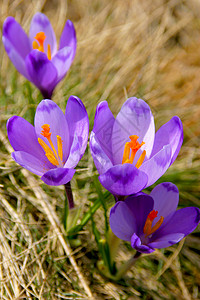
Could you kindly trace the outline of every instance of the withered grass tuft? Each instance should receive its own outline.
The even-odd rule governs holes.
[[[73,21],[77,30],[78,48],[75,60],[66,78],[56,88],[53,99],[64,110],[68,97],[73,94],[81,98],[87,108],[92,129],[96,105],[102,100],[107,100],[115,115],[127,97],[136,96],[146,100],[151,107],[155,117],[157,129],[174,115],[178,115],[182,120],[184,128],[184,144],[176,161],[163,177],[158,181],[171,181],[176,184],[180,190],[180,206],[200,206],[200,124],[200,4],[197,0],[183,1],[173,0],[169,1],[161,0],[150,1],[146,0],[92,0],[84,1],[74,0],[36,1],[1,0],[0,22],[1,28],[6,17],[10,15],[16,18],[28,33],[30,21],[36,11],[44,12],[50,19],[56,32],[58,40],[67,17]],[[37,177],[19,167],[11,158],[12,149],[6,136],[6,120],[14,114],[21,116],[32,122],[37,104],[42,99],[38,91],[17,72],[9,60],[1,42],[0,49],[0,221],[0,299],[87,299],[91,297],[97,299],[200,299],[200,239],[199,228],[184,241],[167,249],[156,252],[139,260],[123,280],[117,283],[109,282],[98,273],[96,266],[98,255],[97,248],[91,232],[91,221],[80,234],[81,244],[75,248],[70,248],[64,237],[61,222],[64,203],[64,187],[53,188],[47,186]],[[76,204],[82,205],[82,216],[98,196],[95,185],[97,173],[93,165],[88,149],[72,181]],[[132,255],[133,251],[128,243],[122,243],[116,262],[121,263]],[[99,230],[103,232],[102,220],[104,212],[102,206],[93,217]],[[113,203],[109,196],[105,205],[109,208]]]

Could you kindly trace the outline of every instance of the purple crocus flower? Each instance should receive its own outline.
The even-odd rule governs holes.
[[[177,243],[196,228],[200,220],[200,208],[192,207],[183,208],[176,211],[179,199],[179,194],[178,189],[173,183],[165,182],[167,183],[162,183],[155,187],[149,195],[141,193],[127,197],[124,201],[117,202],[110,212],[110,225],[113,232],[117,237],[123,240],[131,242],[131,246],[138,251],[144,253],[151,253],[157,248],[164,248]]]
[[[66,23],[60,39],[59,51],[57,50],[57,46],[55,34],[51,25],[47,17],[41,13],[36,13],[33,18],[30,25],[29,38],[16,20],[14,18],[9,16],[5,21],[3,27],[3,37],[2,39],[7,53],[10,59],[18,71],[30,81],[35,84],[41,92],[44,98],[51,98],[54,89],[58,83],[66,74],[74,58],[76,51],[76,36],[74,27],[72,22],[69,19]]]
[[[108,106],[106,101],[101,102],[97,107],[93,130],[90,137],[90,149],[97,169],[100,175],[99,179],[102,185],[113,194],[125,196],[136,193],[156,182],[165,172],[174,161],[177,156],[183,141],[183,131],[182,124],[179,118],[175,116],[168,122],[161,127],[155,134],[154,118],[148,105],[145,101],[135,98],[129,98],[124,104],[115,119]]]
[[[65,184],[71,180],[75,172],[74,169],[83,155],[87,145],[89,130],[89,122],[86,110],[82,102],[78,97],[70,96],[66,107],[65,116],[57,104],[50,100],[42,100],[39,104],[36,111],[34,123],[35,123],[35,127],[23,118],[18,116],[14,116],[9,119],[7,123],[7,127],[8,137],[11,144],[15,151],[12,154],[12,158],[23,167],[35,174],[39,175],[44,182],[49,185],[58,185]]]

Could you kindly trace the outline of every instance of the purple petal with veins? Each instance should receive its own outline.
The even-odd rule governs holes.
[[[37,108],[35,118],[35,127],[33,126],[23,118],[16,116],[10,118],[7,123],[8,138],[15,151],[12,153],[12,157],[18,164],[37,175],[39,175],[44,182],[49,185],[59,185],[68,183],[72,178],[75,172],[75,168],[82,156],[85,145],[81,144],[78,135],[81,131],[85,133],[84,140],[84,144],[88,138],[87,134],[89,125],[88,122],[88,116],[81,100],[74,96],[70,99],[76,99],[81,106],[85,114],[81,115],[79,110],[78,115],[74,121],[74,126],[68,127],[67,121],[70,122],[69,115],[68,119],[54,101],[46,99],[41,101]],[[68,143],[70,138],[74,138],[72,144]],[[81,130],[79,130],[78,121],[81,123]],[[79,119],[82,115],[82,120]]]
[[[3,24],[3,33],[2,40],[6,51],[10,59],[18,71],[36,86],[42,94],[44,98],[51,98],[54,90],[59,81],[65,76],[73,61],[76,51],[76,33],[72,22],[68,20],[65,25],[61,38],[61,43],[62,47],[58,50],[54,31],[47,17],[41,13],[36,13],[31,21],[29,37],[26,34],[22,28],[13,17],[8,17]],[[42,40],[38,39],[38,34],[43,34]]]
[[[100,175],[99,179],[102,185],[112,193],[116,195],[126,196],[140,191],[144,188],[149,186],[156,182],[166,171],[178,155],[182,143],[183,135],[182,123],[178,117],[173,117],[167,124],[163,125],[155,135],[155,131],[154,118],[148,105],[144,100],[133,97],[126,100],[115,120],[110,110],[106,101],[102,102],[97,106],[93,129],[91,133],[90,142],[91,153],[96,167]],[[123,172],[123,168],[119,169],[128,163],[132,167],[137,169],[134,173],[140,174],[140,180],[131,172]]]
[[[178,191],[177,187],[171,183],[162,183],[154,188],[150,195],[143,193],[129,196],[123,201],[117,202],[110,212],[110,225],[112,230],[115,235],[124,240],[130,242],[133,248],[142,253],[151,253],[157,248],[164,248],[179,242],[183,238],[194,230],[198,226],[200,219],[200,209],[196,207],[186,207],[176,211],[178,195],[177,196]],[[164,218],[164,222],[158,223],[162,215]],[[168,205],[167,201],[171,202]],[[173,199],[175,202],[173,205]]]

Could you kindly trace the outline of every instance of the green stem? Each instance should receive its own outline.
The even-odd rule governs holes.
[[[68,204],[69,210],[75,207],[73,198],[73,194],[72,193],[70,181],[68,183],[64,184],[66,195],[66,200],[64,201],[68,201]]]
[[[66,230],[68,229],[68,221],[70,209],[71,211],[74,207],[73,194],[72,195],[71,185],[69,181],[67,184],[64,184],[65,192],[66,192],[64,208],[63,221],[65,231]]]
[[[67,230],[67,225],[68,211],[69,210],[68,207],[68,200],[66,194],[65,197],[64,208],[63,221],[64,229]]]
[[[101,273],[101,274],[110,279],[114,281],[117,281],[121,279],[130,268],[134,265],[137,260],[141,255],[141,253],[137,251],[133,257],[132,257],[125,263],[119,268],[115,275],[112,275],[109,271],[109,270],[105,265],[103,261],[104,260],[99,261],[97,264],[98,268]]]
[[[120,267],[116,275],[115,276],[116,280],[117,280],[121,279],[124,274],[134,265],[137,260],[141,255],[141,253],[137,251],[134,256],[130,258],[127,262]]]
[[[121,196],[117,195],[119,196],[115,195],[114,196],[115,202],[117,203],[119,201],[124,201],[125,200],[125,196]]]
[[[111,230],[112,229],[109,229],[108,236],[108,242],[110,253],[110,258],[111,264],[113,263],[118,249],[120,243],[120,239],[116,236],[114,234]]]

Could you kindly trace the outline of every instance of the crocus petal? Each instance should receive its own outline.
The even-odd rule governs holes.
[[[100,175],[104,173],[114,165],[112,163],[101,147],[99,143],[96,138],[96,136],[94,132],[91,132],[90,139],[90,149],[92,157],[93,157],[94,163]]]
[[[87,112],[84,105],[80,99],[78,97],[74,96],[70,96],[67,103],[66,107],[65,116],[68,124],[70,137],[70,147],[71,145],[75,134],[76,134],[78,138],[80,146],[80,150],[81,158],[84,153],[87,145],[88,140],[89,128],[89,121]]]
[[[153,242],[148,243],[149,246],[155,248],[165,248],[179,242],[180,240],[184,238],[185,235],[182,233],[172,233],[174,234],[170,234],[163,236],[162,236],[159,238],[155,240],[157,241]]]
[[[62,141],[63,153],[63,162],[65,162],[69,154],[69,134],[68,125],[65,117],[62,111],[55,102],[54,102],[50,100],[42,100],[38,106],[36,111],[35,118],[35,128],[37,136],[44,140],[44,142],[48,144],[51,147],[49,143],[46,138],[43,137],[41,133],[43,124],[50,124],[51,139],[56,150],[58,150],[57,145],[57,135],[61,136]]]
[[[81,148],[79,142],[77,135],[75,133],[74,139],[72,145],[70,149],[69,156],[64,166],[64,168],[75,168],[81,158],[80,149]]]
[[[47,45],[49,44],[51,49],[51,53],[52,57],[53,57],[57,50],[57,46],[55,34],[47,16],[39,12],[35,14],[31,22],[29,35],[31,44],[31,48],[32,47],[32,43],[35,39],[36,34],[40,32],[44,32],[46,36],[46,38],[44,42],[44,49],[46,54],[47,52]]]
[[[177,205],[178,207],[179,197],[179,192],[177,186],[169,182],[165,182],[158,185],[154,188],[150,194],[154,201],[154,210],[158,211],[158,214],[156,220],[155,218],[155,223],[162,216],[164,217],[164,221],[167,216],[176,211]]]
[[[39,88],[44,97],[52,98],[51,97],[52,93],[54,88],[55,88],[57,79],[57,71],[55,67],[51,61],[47,58],[46,54],[40,51],[36,50],[32,50],[26,58],[26,66],[27,70],[32,82]]]
[[[108,157],[113,164],[112,149],[112,132],[115,119],[113,115],[108,106],[108,102],[104,101],[100,103],[99,103],[97,107],[94,120],[94,124],[93,131],[98,142],[104,152]]]
[[[28,153],[21,151],[16,151],[12,153],[12,158],[20,165],[26,169],[37,175],[41,176],[45,173],[44,172],[48,170],[48,168],[46,169],[45,163],[33,156]]]
[[[124,104],[121,109],[121,110],[117,116],[113,127],[112,140],[112,149],[114,161],[114,164],[121,164],[124,150],[125,143],[130,141],[129,136],[133,135],[137,135],[139,137],[138,141],[140,144],[143,140],[146,143],[137,151],[135,158],[136,163],[144,148],[146,151],[146,157],[149,158],[151,153],[154,141],[155,132],[155,128],[153,116],[149,107],[147,103],[141,99],[133,98],[129,98]]]
[[[41,147],[38,142],[38,140],[35,132],[35,128],[29,122],[22,118],[18,116],[13,116],[8,120],[7,125],[7,131],[9,140],[11,144],[11,145],[15,151],[23,151],[28,153],[36,157],[41,161],[46,160],[43,149]]]
[[[27,36],[21,27],[15,20],[14,18],[10,17],[8,17],[5,21],[3,27],[3,35],[2,40],[6,51],[10,59],[18,71],[29,80],[30,78],[26,69],[25,63],[25,59],[26,55],[30,52],[29,40]]]
[[[57,52],[52,59],[52,63],[53,63],[57,70],[57,83],[65,76],[72,63],[73,59],[73,55],[72,50],[70,47],[64,47]]]
[[[165,145],[167,146],[164,146],[162,150],[161,150],[154,156],[150,159],[144,162],[139,169],[148,175],[148,181],[146,187],[150,186],[151,185],[157,181],[166,171],[170,165],[171,159],[171,146],[169,145]]]
[[[176,211],[165,225],[161,225],[161,226],[152,236],[149,243],[148,244],[156,243],[158,239],[158,242],[162,240],[162,247],[167,247],[173,244],[178,242],[179,240],[187,235],[193,231],[197,226],[200,220],[200,211],[198,208],[194,207],[187,207]],[[169,240],[169,236],[170,234],[170,238]]]
[[[34,126],[27,121],[21,117],[17,116],[12,116],[7,122],[7,131],[9,140],[11,144],[11,145],[15,151],[23,151],[33,155],[42,152],[37,140],[37,136],[36,135]]]
[[[73,61],[76,52],[76,48],[77,44],[76,35],[75,29],[73,23],[69,20],[68,19],[65,25],[65,26],[61,35],[60,41],[60,45],[59,49],[61,49],[65,47],[71,47],[72,51],[72,59]]]
[[[51,185],[56,186],[68,183],[72,178],[75,172],[75,170],[74,169],[60,168],[55,168],[57,169],[53,169],[45,173],[41,178],[47,185]]]
[[[12,17],[8,17],[5,21],[3,25],[3,37],[8,40],[16,52],[17,52],[24,60],[26,56],[31,50],[29,40],[26,34],[18,22]]]
[[[6,51],[10,59],[14,65],[17,70],[25,77],[29,80],[30,80],[30,77],[26,69],[25,60],[21,56],[15,49],[12,45],[9,40],[3,37],[2,36],[2,40]]]
[[[183,140],[183,128],[181,120],[176,116],[175,115],[172,119],[165,124],[156,132],[154,146],[152,152],[151,157],[153,156],[162,149],[164,145],[170,144],[172,149],[171,156],[171,161],[170,165],[173,163],[177,156],[181,147]]]
[[[151,253],[155,251],[155,248],[154,250],[151,246],[150,248],[149,245],[142,245],[141,242],[140,238],[134,233],[131,238],[131,244],[132,248],[133,248],[142,253]]]
[[[136,193],[142,190],[146,185],[148,178],[146,174],[140,171],[134,166],[131,164],[124,164],[122,165],[118,165],[114,166],[107,171],[107,172],[99,176],[99,179],[101,183],[104,187],[105,188],[112,193],[118,195],[128,195]]]
[[[131,211],[132,213],[132,217],[134,218],[136,225],[135,229],[135,233],[139,236],[143,234],[143,230],[148,214],[152,211],[154,206],[154,202],[152,198],[149,195],[143,194],[139,195],[135,195],[130,196],[125,199],[125,203]]]
[[[111,208],[110,215],[110,226],[113,233],[119,238],[126,241],[130,241],[133,233],[136,229],[136,225],[133,214],[132,213],[128,207],[123,201],[120,201],[115,204],[115,206]]]

